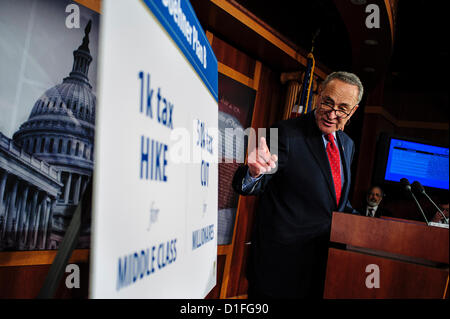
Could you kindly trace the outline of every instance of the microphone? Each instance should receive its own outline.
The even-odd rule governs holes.
[[[405,178],[401,178],[400,181],[401,184],[403,188],[411,194],[414,200],[422,215],[427,225],[428,225],[428,221],[417,199],[412,191],[411,186],[409,180]]]
[[[405,178],[401,178],[400,181],[400,182],[404,189],[405,189],[410,192],[411,190],[411,186],[409,180]]]
[[[416,181],[414,181],[411,186],[412,186],[412,189],[416,192],[425,195],[430,202],[435,206],[438,211],[442,216],[446,224],[447,223],[448,225],[449,221],[448,220],[442,211],[430,197],[426,192],[423,186],[420,182]]]

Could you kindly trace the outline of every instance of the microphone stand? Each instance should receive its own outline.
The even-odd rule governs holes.
[[[416,204],[420,211],[423,217],[426,222],[427,225],[429,225],[429,223],[419,203],[416,197],[413,193],[414,192],[410,191],[411,194],[416,203]]]

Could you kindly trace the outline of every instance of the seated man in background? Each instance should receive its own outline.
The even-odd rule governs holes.
[[[437,223],[446,223],[445,219],[439,211],[438,210],[431,221]],[[449,204],[448,202],[445,204],[439,204],[439,206],[441,210],[447,219],[448,221],[449,215]]]
[[[382,207],[380,205],[385,195],[383,190],[378,186],[374,185],[368,190],[367,195],[365,201],[366,202],[361,208],[357,209],[362,216],[375,217],[387,216],[391,216],[390,212]]]

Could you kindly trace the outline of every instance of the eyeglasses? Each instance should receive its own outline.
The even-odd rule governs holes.
[[[334,103],[332,102],[321,102],[320,104],[324,106],[326,110],[326,112],[329,112],[334,111],[337,118],[342,119],[346,118],[351,115],[351,114],[353,110],[357,105],[357,104],[350,109],[350,111],[339,109],[334,108]]]

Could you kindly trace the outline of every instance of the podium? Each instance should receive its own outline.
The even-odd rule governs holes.
[[[424,223],[400,219],[388,218],[374,218],[356,215],[334,212],[333,215],[328,256],[324,294],[324,298],[331,299],[362,299],[377,298],[381,299],[402,298],[448,298],[449,264],[449,229],[445,228],[428,226]]]

